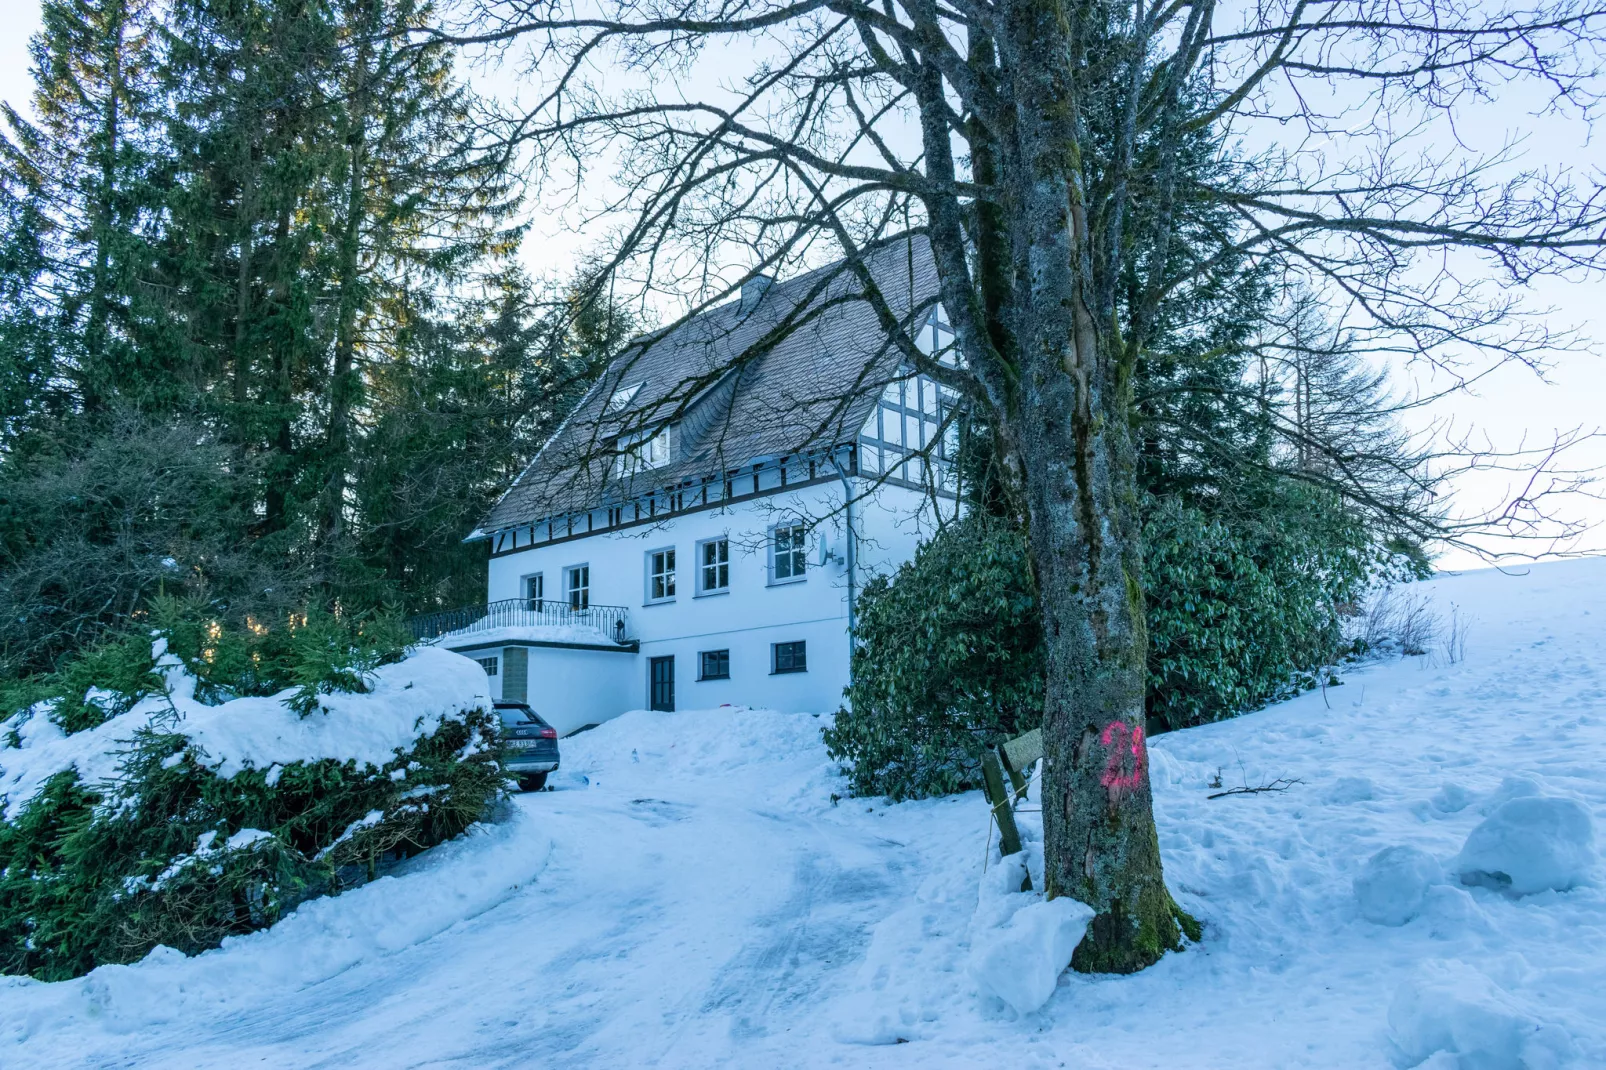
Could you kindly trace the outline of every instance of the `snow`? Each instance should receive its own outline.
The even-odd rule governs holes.
[[[581,624],[535,624],[479,628],[471,627],[448,633],[430,642],[467,650],[472,648],[487,647],[514,642],[536,642],[598,646],[613,649],[619,645],[601,629]]]
[[[403,660],[374,670],[369,692],[320,695],[320,709],[303,718],[286,704],[290,691],[269,697],[245,697],[208,707],[195,699],[196,682],[158,639],[159,668],[165,675],[167,694],[146,697],[128,711],[92,729],[67,735],[36,708],[18,729],[21,748],[0,747],[0,816],[10,817],[57,772],[76,767],[81,782],[94,784],[113,779],[127,743],[141,727],[152,725],[184,735],[199,758],[226,779],[247,768],[268,769],[297,762],[329,759],[379,767],[394,758],[397,748],[409,748],[417,738],[472,709],[491,709],[484,670],[468,658],[434,647],[419,647]],[[11,721],[0,723],[2,739]]]
[[[1361,917],[1379,925],[1400,926],[1417,917],[1424,907],[1430,887],[1442,879],[1442,867],[1426,852],[1408,845],[1398,845],[1382,849],[1371,858],[1353,883]]]
[[[1465,884],[1487,884],[1522,896],[1550,889],[1564,891],[1588,880],[1597,860],[1592,819],[1588,809],[1574,798],[1526,796],[1506,800],[1472,831],[1452,866]]]
[[[1566,1030],[1547,1020],[1541,1011],[1497,986],[1489,977],[1467,963],[1452,960],[1426,962],[1415,976],[1402,985],[1389,1006],[1388,1019],[1392,1039],[1409,1062],[1418,1064],[1439,1052],[1461,1056],[1456,1064],[1475,1070],[1543,1070],[1576,1062],[1577,1050]]]
[[[1040,1009],[1055,993],[1059,976],[1070,962],[1073,953],[1094,913],[1084,904],[1063,897],[1045,901],[1041,893],[1015,891],[1013,895],[989,879],[995,873],[1006,873],[1018,889],[1019,864],[992,869],[983,879],[983,902],[971,927],[968,971],[983,996],[991,996],[1006,1005],[1017,1015],[1025,1015]],[[997,922],[998,908],[985,900],[991,896],[1018,901],[1005,908],[1006,917],[1001,924],[986,924],[981,918]]]
[[[396,873],[336,898],[309,901],[278,925],[189,960],[170,951],[59,984],[0,978],[0,1067],[292,1066],[1029,1068],[1570,1068],[1606,1067],[1606,894],[1565,810],[1606,817],[1606,678],[1595,615],[1606,602],[1606,560],[1440,578],[1421,591],[1475,619],[1463,662],[1435,653],[1346,672],[1346,683],[1231,721],[1153,738],[1150,764],[1166,879],[1179,904],[1204,924],[1203,941],[1130,978],[1060,974],[1042,1005],[1022,1013],[999,992],[1019,990],[1023,1008],[1070,910],[1018,891],[1021,863],[988,851],[988,809],[979,794],[899,804],[849,798],[817,735],[827,717],[743,709],[628,714],[563,743],[555,790],[516,797],[505,819],[415,858]],[[1573,851],[1585,879],[1522,894],[1463,880],[1459,868],[1485,820],[1513,829],[1512,803],[1546,801],[1521,827],[1557,830],[1544,851]],[[1280,779],[1297,780],[1286,791],[1207,798],[1219,790]],[[1042,928],[1031,949],[998,951],[1016,926]],[[1021,822],[1031,864],[1041,836],[1029,812]]]

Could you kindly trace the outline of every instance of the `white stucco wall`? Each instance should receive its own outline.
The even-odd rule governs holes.
[[[527,646],[528,693],[526,701],[562,735],[588,724],[599,723],[642,704],[632,681],[641,663],[640,656],[625,652],[586,650],[555,647]],[[477,648],[452,645],[452,649],[474,659],[498,658],[499,673],[489,679],[493,699],[502,700],[506,649],[499,645]]]
[[[563,599],[565,569],[584,564],[590,568],[590,604],[627,606],[631,633],[642,644],[639,655],[597,654],[603,660],[571,658],[575,651],[531,649],[530,700],[545,716],[569,718],[542,695],[546,679],[562,677],[562,702],[574,704],[580,724],[649,705],[649,660],[655,657],[675,657],[675,707],[686,710],[733,704],[812,712],[835,711],[848,681],[847,585],[840,482],[828,482],[672,517],[658,523],[546,544],[489,560],[489,600],[523,597],[525,576],[542,572],[546,599]],[[934,528],[926,498],[916,490],[887,486],[854,506],[860,586],[874,572],[895,569]],[[820,522],[811,535],[805,580],[792,583],[770,583],[769,530],[785,517]],[[696,581],[698,542],[720,536],[730,541],[730,587],[725,593],[698,595]],[[677,551],[677,594],[671,602],[647,601],[648,554],[669,547]],[[771,674],[771,643],[800,641],[807,642],[808,672]],[[730,679],[698,680],[700,651],[730,650]],[[611,679],[587,685],[580,662],[600,664]],[[831,561],[820,564],[821,541],[831,550]]]

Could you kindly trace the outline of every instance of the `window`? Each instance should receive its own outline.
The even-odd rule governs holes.
[[[781,525],[772,530],[771,583],[777,583],[797,581],[805,578],[807,533],[803,523]]]
[[[699,593],[706,594],[725,592],[729,590],[729,540],[721,538],[700,543],[698,552],[699,572]]]
[[[538,573],[523,577],[524,597],[527,603],[527,609],[534,611],[539,610],[544,599],[544,574]]]
[[[672,600],[676,593],[676,552],[674,547],[648,552],[648,570],[647,601],[651,602]]]
[[[645,384],[644,382],[620,388],[613,393],[605,409],[605,413],[614,413],[626,408]]]
[[[890,410],[883,409],[882,415],[883,421],[883,428],[886,436],[885,441],[893,445],[904,445],[903,430],[903,422],[900,415]]]
[[[806,643],[801,641],[772,644],[772,674],[797,673],[806,671]]]
[[[566,568],[566,598],[570,609],[584,609],[589,607],[589,565],[580,565]]]
[[[729,649],[699,652],[699,680],[707,680],[730,679],[730,666]]]
[[[487,677],[495,677],[498,673],[498,658],[494,657],[476,659],[478,663],[486,673]]]
[[[665,427],[655,433],[620,439],[618,446],[617,477],[626,478],[640,470],[659,467],[668,463],[670,459],[670,429]]]

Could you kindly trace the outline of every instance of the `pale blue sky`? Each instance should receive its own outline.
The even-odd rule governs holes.
[[[1530,443],[1550,439],[1557,430],[1606,428],[1606,359],[1592,354],[1579,354],[1560,359],[1550,371],[1548,383],[1520,368],[1503,369],[1482,382],[1475,395],[1459,395],[1442,405],[1436,415],[1453,419],[1460,429],[1477,429],[1499,447],[1513,447],[1526,436]],[[1579,125],[1555,120],[1536,121],[1517,100],[1506,100],[1480,111],[1469,128],[1493,141],[1509,133],[1528,135],[1528,148],[1536,163],[1565,163],[1585,172],[1606,172],[1606,138],[1590,143]],[[0,0],[0,97],[24,111],[31,88],[26,41],[38,29],[38,0]],[[1577,327],[1590,338],[1606,345],[1606,280],[1598,278],[1585,281],[1542,280],[1531,297],[1535,307],[1554,307],[1556,324]],[[559,267],[592,238],[538,221],[530,254],[540,259],[537,269]],[[1606,502],[1574,498],[1563,507],[1567,515],[1600,523],[1578,548],[1606,552]],[[1465,481],[1459,492],[1464,508],[1492,504],[1503,496],[1509,477],[1487,476]],[[1606,442],[1577,450],[1572,463],[1606,470]],[[1451,552],[1440,562],[1452,568],[1477,564],[1468,555]],[[511,72],[500,71],[487,81],[503,86],[511,84]],[[556,213],[542,212],[536,218],[554,221]]]

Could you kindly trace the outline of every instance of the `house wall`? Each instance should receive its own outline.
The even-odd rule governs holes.
[[[475,660],[496,657],[499,664],[498,675],[489,679],[493,700],[523,698],[562,735],[588,724],[598,723],[641,705],[633,681],[640,658],[628,651],[592,650],[536,645],[502,646],[483,647],[455,646],[450,648]],[[527,694],[520,697],[503,689],[511,674],[507,671],[509,662],[522,665],[528,681]]]
[[[563,598],[565,569],[584,564],[590,569],[590,603],[627,606],[640,653],[634,658],[611,654],[610,672],[618,674],[606,699],[566,699],[586,709],[585,720],[597,720],[649,704],[648,662],[654,657],[675,657],[675,706],[682,709],[707,708],[727,703],[820,713],[838,708],[848,679],[847,588],[840,483],[833,481],[672,517],[651,525],[601,533],[491,558],[489,599],[523,598],[526,576],[543,573],[545,598]],[[931,513],[919,491],[883,486],[872,501],[855,503],[860,585],[874,572],[894,569],[932,529]],[[808,546],[808,565],[803,582],[771,583],[768,531],[785,517],[819,521]],[[725,594],[696,593],[697,546],[702,540],[724,536],[730,543],[730,588]],[[535,650],[529,664],[529,694],[543,716],[564,717],[552,704],[547,679],[571,652]],[[648,554],[672,546],[677,552],[677,592],[672,601],[648,600]],[[771,643],[805,641],[808,671],[789,674],[771,673]],[[698,680],[700,651],[730,650],[730,679]],[[821,565],[822,542],[832,558]]]
[[[930,539],[938,527],[937,509],[941,508],[942,520],[954,519],[957,503],[952,499],[941,499],[935,507],[928,493],[903,486],[883,485],[866,499],[855,503],[854,527],[857,535],[859,584],[861,588],[874,574],[892,574],[898,566],[910,560],[921,543]],[[868,480],[856,480],[862,494]]]
[[[679,709],[709,708],[727,704],[824,713],[840,707],[848,680],[847,579],[841,483],[835,480],[676,515],[652,524],[592,534],[493,557],[489,563],[489,600],[524,598],[526,576],[542,573],[545,599],[563,599],[566,569],[585,564],[590,570],[590,604],[628,607],[631,636],[640,642],[639,654],[530,647],[527,669],[529,702],[562,732],[650,705],[649,664],[654,657],[675,658],[675,706]],[[936,528],[936,517],[927,494],[911,488],[885,484],[854,505],[859,589],[873,574],[893,572]],[[769,530],[784,519],[802,519],[813,524],[803,582],[771,583]],[[697,593],[698,544],[718,536],[730,540],[730,587],[724,594]],[[648,599],[648,555],[672,546],[676,552],[676,595],[671,601]],[[805,641],[808,667],[804,673],[772,674],[772,643]],[[701,651],[729,650],[730,679],[698,680]],[[508,678],[505,671],[491,682],[498,695]],[[864,494],[869,481],[854,479],[854,495]],[[822,544],[830,559],[822,564]],[[942,507],[951,516],[952,501]]]

